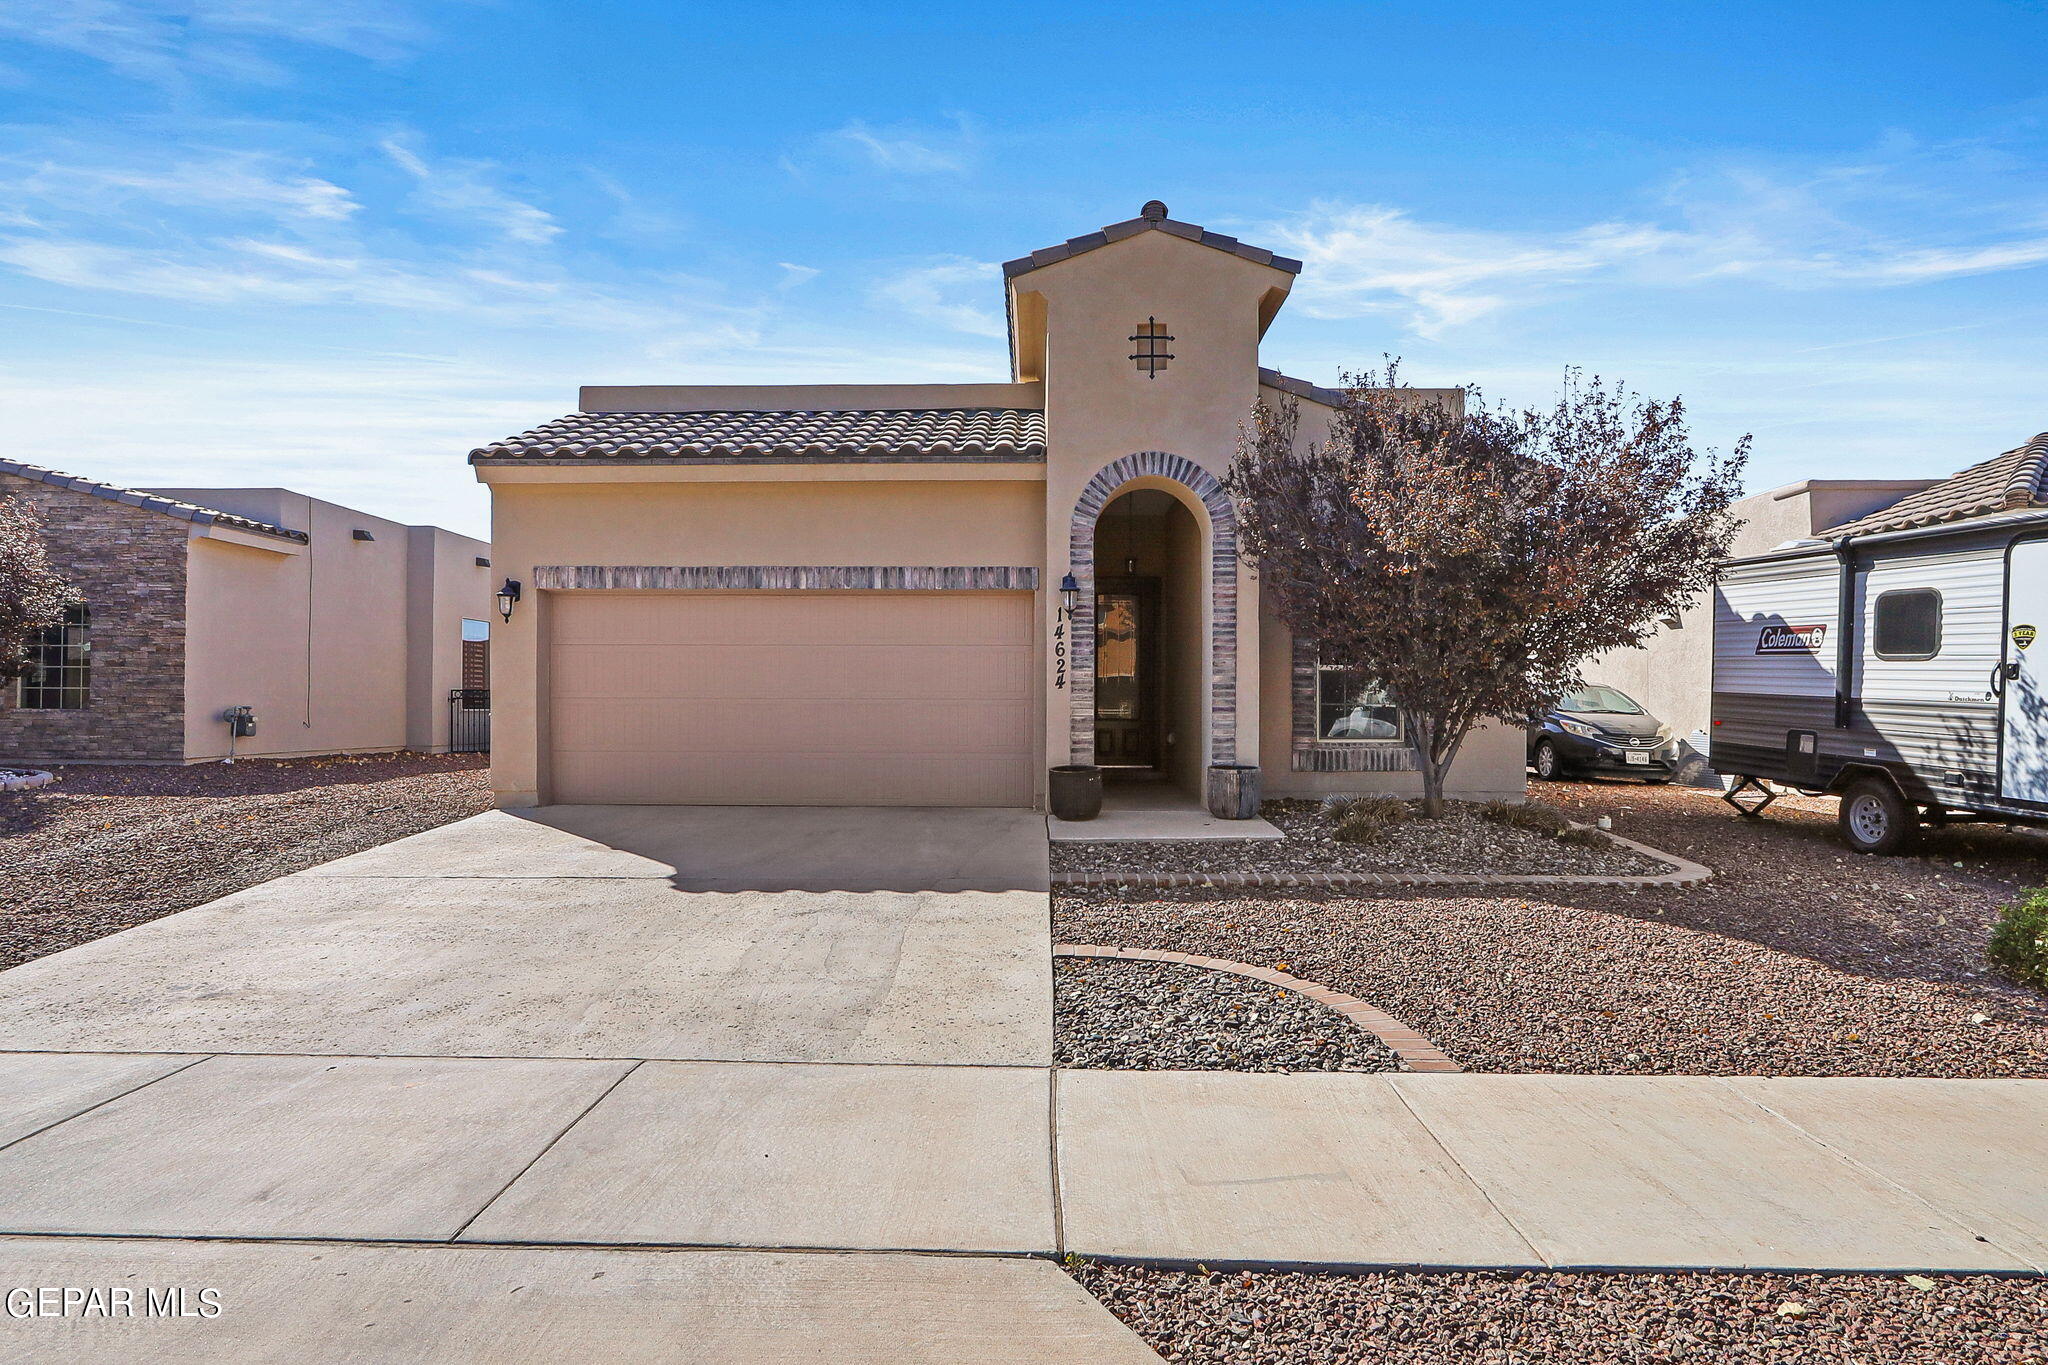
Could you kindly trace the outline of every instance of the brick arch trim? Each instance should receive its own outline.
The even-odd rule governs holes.
[[[1070,761],[1081,765],[1094,762],[1095,655],[1094,558],[1096,525],[1103,510],[1117,493],[1136,480],[1149,477],[1175,482],[1193,494],[1208,512],[1210,521],[1209,573],[1211,598],[1209,763],[1234,763],[1236,754],[1237,594],[1238,561],[1234,506],[1227,491],[1211,472],[1185,457],[1155,450],[1125,455],[1100,469],[1079,494],[1070,526],[1070,565],[1081,589],[1072,620],[1071,662]]]

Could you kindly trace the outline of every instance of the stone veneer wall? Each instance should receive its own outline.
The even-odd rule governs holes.
[[[184,758],[184,666],[188,524],[175,518],[36,481],[0,474],[0,497],[17,496],[41,511],[53,564],[77,589],[91,612],[89,704],[82,710],[23,710],[15,706],[16,687],[0,683],[0,760],[41,761],[92,760],[182,762]]]

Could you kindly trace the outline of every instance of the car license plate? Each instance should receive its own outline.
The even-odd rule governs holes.
[[[1626,753],[1626,763],[1646,765],[1650,762],[1650,752],[1641,750],[1631,750]]]

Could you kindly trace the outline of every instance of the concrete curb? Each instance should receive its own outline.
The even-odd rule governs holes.
[[[1224,871],[1194,872],[1117,871],[1094,869],[1053,872],[1053,887],[1141,889],[1202,888],[1230,890],[1296,889],[1331,890],[1419,887],[1521,886],[1648,887],[1690,885],[1708,881],[1715,875],[1710,868],[1603,830],[1617,844],[1671,866],[1672,871],[1661,874],[1622,875],[1580,874],[1541,874]]]
[[[1280,971],[1222,959],[1171,951],[1085,945],[1055,944],[1052,951],[1055,957],[1137,960],[1189,965],[1240,976],[1297,992],[1332,1009],[1395,1053],[1405,1069],[1414,1072],[1455,1073],[1464,1070],[1436,1045],[1393,1016],[1357,998]]]

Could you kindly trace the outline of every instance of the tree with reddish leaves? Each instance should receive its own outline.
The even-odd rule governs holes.
[[[1240,537],[1282,622],[1314,645],[1320,663],[1358,670],[1379,683],[1398,713],[1421,775],[1426,815],[1441,815],[1446,776],[1472,726],[1486,718],[1519,725],[1581,682],[1579,665],[1599,651],[1639,642],[1709,586],[1737,527],[1727,508],[1739,496],[1749,437],[1726,456],[1692,446],[1681,400],[1655,401],[1570,371],[1555,405],[1540,411],[1488,407],[1474,390],[1461,402],[1404,387],[1393,363],[1383,372],[1350,377],[1326,442],[1300,443],[1297,407],[1259,408],[1243,432],[1227,484],[1237,501]]]
[[[33,506],[18,497],[0,498],[0,682],[24,676],[31,670],[27,649],[39,630],[59,622],[76,595],[50,565],[39,516]]]

